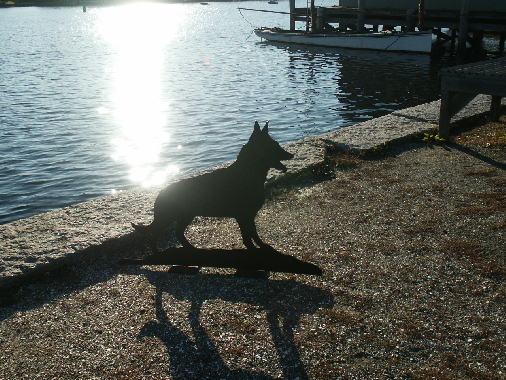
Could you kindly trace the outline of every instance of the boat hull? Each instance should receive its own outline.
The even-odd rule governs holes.
[[[255,29],[255,34],[265,40],[275,42],[331,47],[374,50],[389,51],[398,51],[424,53],[430,53],[431,49],[432,37],[430,32],[394,33],[395,34],[378,33],[356,34],[317,34],[300,32],[280,31],[269,29]]]

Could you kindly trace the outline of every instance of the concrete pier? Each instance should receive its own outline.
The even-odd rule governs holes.
[[[149,222],[151,218],[151,210],[157,190],[145,191],[133,190],[74,205],[10,223],[0,226],[0,290],[22,283],[26,279],[59,267],[74,260],[87,260],[99,255],[110,255],[116,257],[135,256],[132,242],[134,237],[130,222]],[[438,124],[440,101],[435,101],[414,107],[397,111],[385,116],[373,119],[319,136],[304,139],[288,144],[285,148],[295,154],[295,158],[287,163],[288,171],[285,175],[273,170],[269,175],[268,184],[281,183],[323,164],[329,148],[337,148],[360,153],[381,145],[436,129]],[[486,96],[478,96],[456,115],[451,121],[455,121],[488,111],[490,106],[490,98]]]

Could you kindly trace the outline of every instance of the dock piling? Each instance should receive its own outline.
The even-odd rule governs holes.
[[[365,29],[364,23],[365,15],[365,1],[367,0],[358,0],[358,4],[357,23],[357,28],[356,28],[358,32],[363,32]]]
[[[451,50],[453,51],[455,49],[455,45],[456,41],[457,33],[456,29],[453,28],[451,31]]]
[[[295,30],[295,20],[296,16],[295,11],[295,0],[289,0],[289,4],[290,20],[290,30],[293,31]]]
[[[469,16],[469,10],[470,0],[462,0],[461,7],[459,25],[458,48],[458,52],[464,52],[466,48],[467,38],[468,38],[469,24],[468,20]]]
[[[414,19],[415,19],[416,10],[414,9],[410,9],[406,10],[406,30],[409,32],[415,31],[415,23]]]
[[[318,32],[318,26],[319,22],[317,20],[317,11],[315,5],[315,0],[311,0],[310,7],[310,12],[311,28],[311,32],[315,33]]]

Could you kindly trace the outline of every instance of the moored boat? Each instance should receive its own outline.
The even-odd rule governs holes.
[[[286,43],[308,45],[331,47],[361,49],[388,51],[396,51],[426,53],[431,53],[432,36],[431,32],[382,32],[360,33],[337,32],[327,33],[311,33],[300,31],[291,31],[274,28],[259,28],[254,30],[256,35],[268,41]]]

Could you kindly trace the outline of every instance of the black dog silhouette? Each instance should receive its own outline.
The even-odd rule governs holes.
[[[284,150],[268,133],[268,121],[261,130],[259,124],[255,122],[253,131],[247,143],[242,148],[235,162],[227,167],[176,182],[168,186],[160,192],[155,201],[154,208],[154,221],[148,225],[131,224],[136,230],[149,235],[152,250],[156,253],[158,239],[165,229],[175,223],[176,238],[187,248],[193,247],[184,235],[184,231],[196,216],[215,217],[230,217],[235,218],[239,225],[244,245],[249,249],[255,248],[253,241],[261,248],[270,248],[270,246],[262,241],[258,235],[254,219],[265,200],[264,185],[268,170],[272,167],[286,172],[287,168],[279,161],[292,159],[294,155]]]

